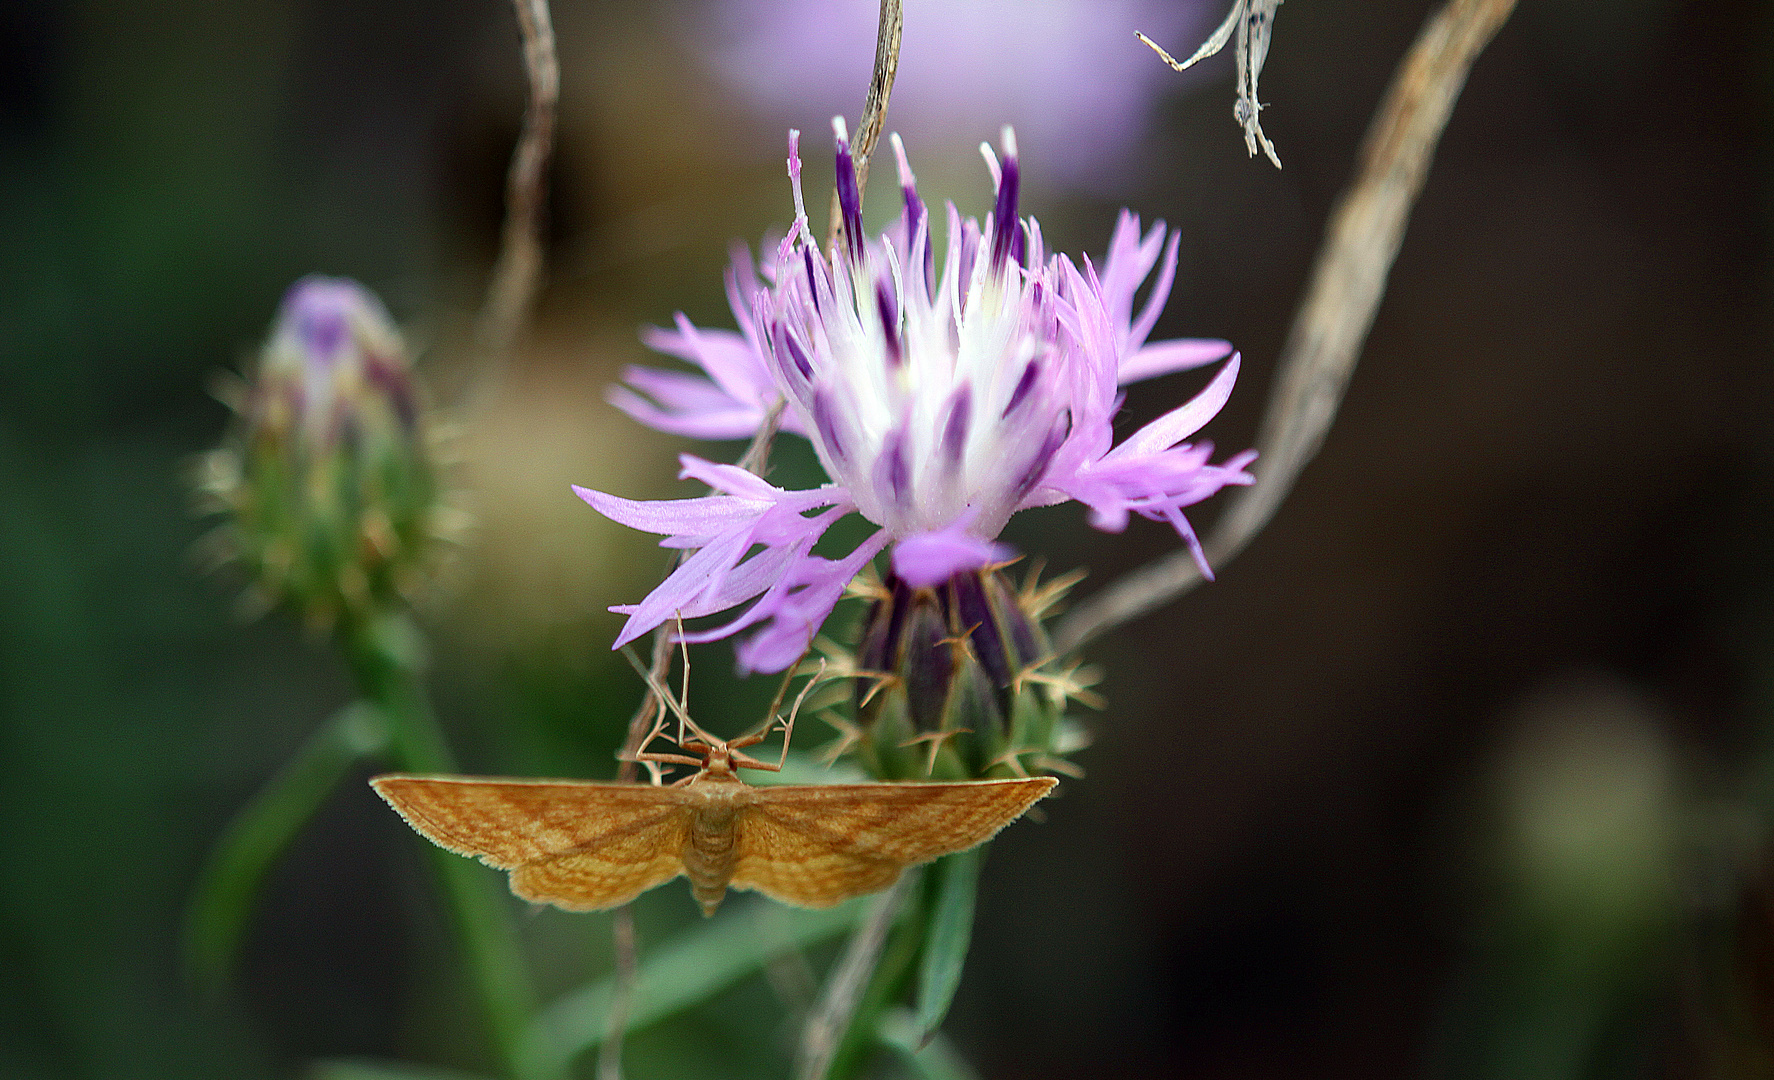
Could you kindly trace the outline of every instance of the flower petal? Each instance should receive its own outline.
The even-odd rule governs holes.
[[[1144,426],[1111,451],[1109,457],[1148,455],[1172,446],[1196,432],[1218,413],[1230,397],[1240,365],[1241,356],[1235,353],[1205,389],[1185,404]]]
[[[1006,561],[1014,556],[1014,550],[1005,545],[971,535],[957,525],[944,530],[917,535],[898,541],[893,547],[892,562],[894,573],[913,588],[934,587],[959,572]]]
[[[1210,339],[1174,339],[1146,346],[1124,357],[1121,362],[1117,379],[1121,385],[1204,366],[1226,357],[1234,351],[1229,342]]]
[[[740,405],[723,395],[709,405],[694,407],[677,406],[670,411],[624,387],[612,386],[606,390],[606,401],[643,425],[665,433],[707,440],[738,439],[748,437],[756,431],[762,420],[762,410]]]
[[[605,516],[625,526],[656,534],[704,536],[726,531],[740,524],[754,521],[770,506],[760,501],[721,495],[675,500],[638,501],[625,499],[579,486],[572,486],[575,494]]]
[[[760,672],[771,673],[785,670],[802,656],[852,579],[885,546],[887,538],[884,532],[878,532],[843,560],[835,561],[810,556],[801,563],[795,576],[783,578],[794,584],[771,609],[768,625],[739,645],[736,651],[742,673]]]
[[[648,327],[642,331],[643,342],[656,350],[688,360],[703,368],[719,387],[735,400],[747,404],[757,404],[762,393],[771,390],[773,383],[759,356],[740,333],[722,329],[700,329],[681,312],[675,316],[677,331]]]

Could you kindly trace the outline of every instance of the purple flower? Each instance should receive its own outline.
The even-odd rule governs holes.
[[[689,637],[707,641],[759,626],[738,650],[743,668],[774,672],[794,663],[857,571],[890,544],[893,573],[916,589],[1008,558],[1012,552],[995,538],[1017,510],[1077,500],[1100,530],[1120,531],[1132,513],[1171,523],[1200,560],[1200,546],[1181,510],[1230,484],[1249,483],[1250,451],[1214,466],[1209,444],[1184,442],[1219,411],[1232,390],[1239,359],[1222,340],[1146,341],[1172,285],[1178,241],[1158,223],[1142,235],[1137,217],[1123,211],[1102,269],[1045,251],[1038,223],[1017,217],[1019,165],[1011,129],[1004,129],[1002,163],[982,146],[998,195],[983,227],[950,207],[940,268],[926,210],[897,136],[893,140],[904,197],[904,212],[877,239],[864,236],[850,145],[841,119],[834,121],[842,235],[828,256],[811,239],[801,192],[797,132],[791,132],[789,167],[798,218],[759,274],[740,251],[727,280],[739,331],[698,330],[680,316],[677,330],[651,333],[650,344],[699,365],[709,378],[632,368],[611,400],[640,421],[661,429],[716,439],[752,434],[776,401],[784,402],[783,427],[810,439],[832,482],[810,491],[783,491],[742,469],[684,455],[682,476],[703,481],[717,493],[700,498],[639,503],[576,487],[581,498],[614,521],[667,537],[661,544],[694,552],[641,603],[611,609],[630,615],[618,647],[670,619],[713,614],[758,598],[740,618]],[[1113,446],[1112,420],[1121,403],[1120,384],[1220,361],[1232,357],[1199,395]],[[811,552],[831,523],[854,510],[880,528],[852,554],[835,562]],[[1133,295],[1157,265],[1159,274],[1137,315]]]

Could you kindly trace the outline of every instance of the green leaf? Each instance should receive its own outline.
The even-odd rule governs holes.
[[[225,983],[262,879],[274,860],[319,808],[357,760],[384,747],[387,727],[379,710],[361,701],[342,710],[309,738],[296,754],[231,822],[215,846],[193,892],[185,928],[184,949],[187,972],[198,986],[212,990]]]
[[[313,1063],[308,1074],[310,1080],[487,1080],[482,1076],[439,1067],[363,1059],[324,1059]]]
[[[928,933],[919,968],[916,1022],[920,1032],[920,1041],[927,1041],[940,1025],[949,1008],[958,987],[970,942],[978,878],[984,850],[984,845],[943,858],[934,866],[935,892]]]
[[[978,1080],[978,1075],[940,1031],[927,1038],[924,1029],[909,1009],[900,1008],[886,1011],[877,1022],[877,1034],[883,1044],[896,1052],[918,1080]]]
[[[630,998],[626,1031],[638,1029],[703,1001],[762,967],[782,953],[840,935],[856,923],[864,906],[853,900],[827,910],[800,910],[761,901],[728,916],[700,924],[651,952],[643,951]],[[570,993],[545,1008],[530,1025],[521,1049],[525,1075],[560,1074],[573,1059],[605,1039],[615,982],[605,978]]]

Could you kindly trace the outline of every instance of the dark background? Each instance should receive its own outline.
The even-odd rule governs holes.
[[[1009,831],[989,860],[974,951],[949,1031],[986,1077],[1769,1076],[1769,910],[1759,884],[1774,629],[1774,445],[1769,420],[1768,187],[1774,24],[1765,5],[1727,0],[1525,0],[1477,65],[1445,136],[1339,421],[1272,527],[1213,584],[1097,644],[1109,707],[1047,824]],[[413,334],[443,406],[472,381],[466,334],[498,233],[502,177],[523,99],[513,18],[496,0],[10,3],[0,8],[0,933],[0,1075],[27,1077],[295,1076],[314,1058],[358,1055],[484,1068],[487,1055],[413,841],[354,776],[281,862],[270,881],[232,994],[207,1000],[180,981],[176,934],[194,874],[225,822],[351,690],[323,641],[282,615],[244,624],[232,614],[239,581],[198,572],[186,471],[226,424],[207,380],[251,354],[288,283],[309,270],[352,275],[380,292]],[[475,771],[600,776],[638,689],[605,651],[616,622],[600,609],[644,592],[658,557],[567,496],[570,481],[637,496],[671,494],[671,440],[641,434],[600,400],[618,365],[645,358],[633,329],[682,308],[701,324],[729,325],[719,282],[728,244],[790,220],[779,127],[748,117],[684,42],[698,8],[561,3],[563,102],[547,290],[537,324],[492,404],[459,413],[460,478],[479,527],[424,616],[434,631],[438,696],[460,754]],[[1100,255],[1120,204],[1182,229],[1182,270],[1157,336],[1226,336],[1244,350],[1244,380],[1210,434],[1228,451],[1249,445],[1316,243],[1380,92],[1431,5],[1413,0],[1293,0],[1281,9],[1261,95],[1285,171],[1247,157],[1231,116],[1230,59],[1164,87],[1140,151],[1091,184],[1043,187],[1038,147],[1023,146],[1030,201],[1056,249]],[[632,1075],[769,1075],[782,1067],[687,1046],[781,1023],[761,979],[700,1021],[637,1038]],[[1156,525],[1105,538],[1064,508],[1024,516],[1008,538],[1101,582],[1175,545]],[[607,952],[606,917],[544,914],[526,924],[562,990]],[[702,716],[756,715],[758,689],[728,690],[726,646],[708,647],[697,670]],[[987,182],[978,164],[922,164],[925,196],[982,212]],[[1176,379],[1134,389],[1129,420],[1155,415],[1187,391]],[[681,890],[664,889],[641,910],[643,934],[682,921]],[[809,206],[824,207],[824,151],[809,150]]]

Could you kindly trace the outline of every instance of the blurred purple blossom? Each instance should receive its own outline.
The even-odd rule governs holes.
[[[1167,40],[1190,38],[1205,29],[1222,0],[1037,0],[1009,5],[988,0],[907,0],[900,63],[891,99],[890,124],[924,152],[970,151],[982,135],[1007,122],[1017,130],[1025,148],[1043,162],[1045,180],[1073,186],[1112,188],[1131,151],[1147,131],[1153,101],[1179,84],[1136,38],[1137,30]],[[733,89],[771,131],[805,124],[816,118],[853,114],[862,104],[872,71],[879,9],[865,0],[708,0],[683,10],[682,32],[720,80]]]
[[[286,293],[260,365],[249,407],[260,429],[301,428],[302,436],[318,446],[329,443],[347,429],[375,423],[387,411],[403,430],[412,428],[415,403],[404,347],[381,300],[355,281],[314,274],[300,279]]]

